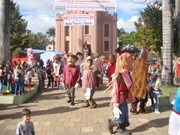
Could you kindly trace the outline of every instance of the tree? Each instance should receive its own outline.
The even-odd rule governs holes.
[[[136,35],[138,39],[137,41],[139,45],[149,47],[147,48],[157,50],[161,55],[162,39],[162,12],[154,7],[155,6],[149,6],[149,5],[142,11],[140,11],[140,16],[141,16],[138,20],[138,22],[135,22],[136,31]]]
[[[40,32],[36,33],[38,34],[29,34],[29,41],[30,41],[28,45],[28,47],[35,49],[45,49],[47,44],[48,44],[49,41],[48,40],[45,34],[44,34]]]
[[[173,81],[172,68],[172,53],[173,37],[173,28],[172,30],[173,26],[172,15],[171,0],[163,0],[163,60],[162,58],[163,62],[162,79],[162,84],[165,85],[173,85]]]
[[[176,19],[175,17],[176,21],[176,34],[175,32],[176,37],[174,39],[178,41],[175,41],[175,44],[178,44],[175,46],[179,46],[178,47],[176,50],[178,50],[176,53],[179,58],[180,56],[180,45],[179,47],[180,44],[180,1],[178,0],[176,0],[175,3],[175,13],[176,17],[175,15]]]
[[[18,48],[24,49],[24,48],[28,47],[29,39],[27,35],[26,34],[27,21],[24,19],[22,19],[22,15],[20,15],[19,6],[18,4],[12,1],[10,1],[10,29],[11,27],[10,32],[10,38],[11,48],[10,46],[11,52]]]
[[[21,15],[20,14],[19,8],[20,8],[18,4],[12,1],[10,1],[10,27],[11,25],[10,33],[12,34],[14,33],[25,34],[26,32],[27,25],[27,21],[21,17],[23,16]]]
[[[50,27],[46,33],[48,36],[50,43],[54,44],[53,45],[53,50],[55,50],[55,40],[54,42],[55,34],[55,29],[56,28],[52,27],[51,28]]]
[[[10,53],[9,49],[10,43],[10,31],[9,27],[10,29],[9,20],[9,2],[11,1],[7,0],[1,0],[0,3],[0,51],[1,49],[0,58],[0,62],[8,60],[10,57]]]

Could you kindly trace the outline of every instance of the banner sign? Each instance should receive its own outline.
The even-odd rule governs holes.
[[[116,0],[55,0],[54,9],[57,11],[63,12],[64,11],[79,10],[83,11],[81,10],[98,11],[115,11],[116,9]]]
[[[92,14],[67,14],[63,16],[64,20],[64,26],[79,26],[90,25],[94,25],[94,15]]]

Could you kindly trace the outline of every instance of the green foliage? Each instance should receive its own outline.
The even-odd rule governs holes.
[[[12,34],[10,34],[10,40],[11,38],[10,43],[11,43],[10,50],[13,51],[18,48],[21,48],[22,50],[28,47],[29,41],[29,36],[24,34],[14,33]]]
[[[27,24],[27,20],[26,22],[23,18],[22,20],[22,15],[20,15],[19,9],[19,5],[18,5],[12,1],[10,1],[10,44],[11,44],[10,48],[11,52],[13,51],[17,48],[19,48],[23,49],[27,47],[29,40],[27,35],[25,35]]]
[[[29,34],[29,39],[30,41],[28,45],[29,48],[38,49],[45,49],[47,44],[48,44],[48,40],[45,34],[39,32],[36,34]]]
[[[137,32],[138,42],[140,45],[148,47],[150,49],[152,49],[158,51],[160,53],[161,53],[162,39],[162,11],[161,11],[157,9],[152,6],[146,6],[148,7],[143,10],[145,11],[140,11],[140,16],[141,16],[138,21],[138,22],[135,23],[135,25]]]
[[[27,22],[26,20],[22,18],[22,15],[20,15],[19,6],[18,4],[13,1],[10,1],[10,28],[11,26],[10,31],[11,35],[13,33],[17,33],[22,34],[26,32]]]
[[[27,53],[23,52],[21,49],[17,49],[13,51],[12,56],[16,57],[27,56]]]
[[[51,28],[50,27],[46,33],[47,34],[49,38],[52,37],[54,38],[55,36],[55,29],[56,28],[52,27]]]

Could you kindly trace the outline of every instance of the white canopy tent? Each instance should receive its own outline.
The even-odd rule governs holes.
[[[48,51],[46,52],[45,52],[40,55],[40,59],[42,59],[44,63],[46,63],[48,59],[53,60],[53,58],[56,54],[60,54],[58,55],[63,56],[64,54],[60,52],[54,51]]]

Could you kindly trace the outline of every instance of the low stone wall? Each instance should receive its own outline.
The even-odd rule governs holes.
[[[29,91],[29,92],[22,96],[16,96],[10,95],[0,96],[0,104],[21,104],[28,100],[29,99],[36,93],[37,93],[38,89],[38,85],[37,85],[32,89],[34,90]]]

